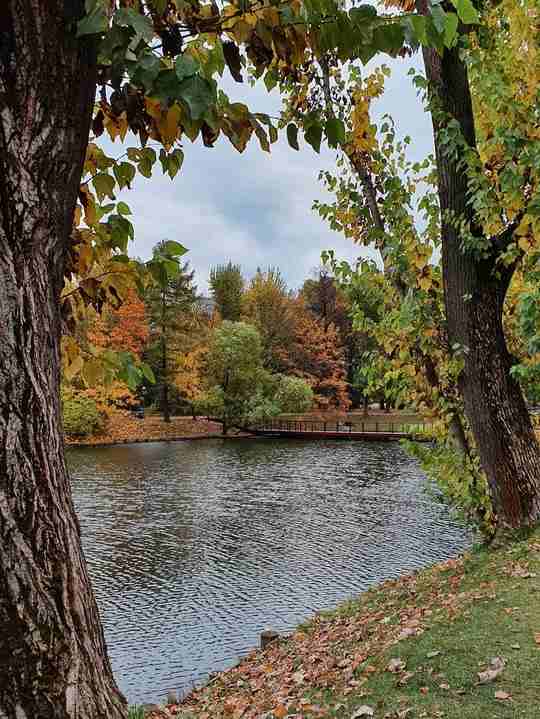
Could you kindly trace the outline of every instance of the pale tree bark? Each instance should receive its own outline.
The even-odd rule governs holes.
[[[497,513],[502,524],[517,527],[536,522],[540,516],[540,450],[519,384],[511,375],[512,359],[507,349],[502,322],[504,299],[514,268],[500,268],[496,263],[501,250],[511,241],[514,227],[510,225],[502,237],[485,238],[480,227],[475,224],[473,212],[468,202],[468,179],[461,155],[457,158],[444,150],[441,132],[449,117],[458,121],[464,141],[472,148],[476,147],[474,120],[467,70],[457,48],[445,51],[442,58],[433,50],[424,50],[424,61],[432,95],[432,111],[439,182],[439,194],[442,217],[442,261],[449,340],[462,354],[465,366],[460,378],[460,388],[482,466],[486,474]],[[473,236],[480,240],[488,239],[493,249],[490,256],[479,259],[473,252],[464,250],[456,219],[468,221]]]
[[[83,0],[3,0],[0,9],[0,660],[0,718],[5,719],[118,719],[126,716],[125,702],[113,680],[99,615],[81,547],[79,526],[73,504],[64,455],[59,398],[60,366],[60,330],[59,299],[95,93],[96,59],[92,42],[75,40],[74,21],[84,13]]]

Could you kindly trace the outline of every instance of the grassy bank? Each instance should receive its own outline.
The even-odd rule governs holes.
[[[410,719],[539,719],[540,707],[540,530],[525,539],[494,549],[475,552],[411,576],[384,583],[334,611],[317,616],[288,637],[262,651],[254,651],[235,668],[214,677],[208,685],[191,693],[182,704],[168,707],[170,715],[202,719],[305,719],[316,717]]]

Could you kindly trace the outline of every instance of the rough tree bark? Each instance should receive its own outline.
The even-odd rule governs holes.
[[[457,119],[465,142],[473,149],[476,145],[474,119],[466,66],[457,49],[445,50],[442,58],[433,50],[423,50],[426,72],[431,88],[433,108],[432,112],[439,180],[439,193],[442,216],[442,262],[448,332],[451,345],[458,344],[463,353],[464,367],[460,381],[460,389],[483,469],[486,474],[500,521],[506,525],[516,527],[536,522],[540,516],[540,451],[520,387],[510,374],[512,359],[507,349],[502,324],[502,313],[505,295],[513,273],[513,268],[503,269],[497,266],[497,258],[502,248],[511,240],[513,226],[499,238],[483,238],[482,229],[475,225],[472,209],[467,201],[468,191],[466,169],[457,158],[445,152],[441,132],[448,117]],[[463,250],[461,234],[452,218],[468,219],[474,237],[492,242],[493,250],[488,258],[478,259],[473,252]]]
[[[79,526],[74,509],[64,455],[59,398],[60,366],[60,329],[59,300],[95,92],[96,62],[92,44],[75,40],[72,23],[83,13],[83,0],[3,0],[0,9],[0,660],[0,718],[5,719],[118,719],[126,716],[125,702],[113,680],[98,612],[81,547]]]

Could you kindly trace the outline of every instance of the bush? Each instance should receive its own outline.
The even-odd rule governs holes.
[[[87,436],[98,433],[103,427],[103,420],[101,415],[94,400],[87,397],[73,395],[62,398],[63,425],[65,434],[75,436]]]
[[[314,394],[312,389],[306,381],[300,378],[287,376],[281,376],[274,400],[278,405],[281,413],[303,413],[312,409],[314,398]]]
[[[496,529],[496,519],[486,478],[480,468],[478,457],[466,458],[454,448],[439,444],[431,446],[404,440],[403,444],[410,454],[418,459],[428,477],[440,491],[457,518],[461,519],[472,528],[479,531],[487,541],[492,539]]]

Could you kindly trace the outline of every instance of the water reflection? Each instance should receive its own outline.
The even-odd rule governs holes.
[[[270,627],[285,632],[316,610],[329,607],[376,582],[459,552],[468,540],[444,510],[425,494],[417,465],[396,444],[320,442],[229,441],[211,440],[188,443],[159,443],[91,449],[72,449],[69,454],[75,499],[81,521],[85,551],[104,620],[110,653],[119,683],[131,702],[162,699],[170,687],[184,691],[213,671],[226,667],[257,643],[260,630]]]

